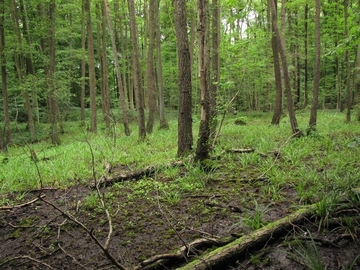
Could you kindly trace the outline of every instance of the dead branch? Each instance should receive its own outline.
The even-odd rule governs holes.
[[[6,206],[0,207],[0,210],[11,210],[16,208],[20,208],[30,205],[35,202],[39,200],[39,197],[38,197],[34,199],[25,203],[13,206]],[[40,195],[40,198],[42,198],[46,196],[47,195],[44,194]]]
[[[252,148],[237,149],[235,148],[232,149],[225,150],[227,151],[225,152],[236,153],[252,153],[256,150]]]
[[[180,268],[182,270],[187,270],[213,269],[222,264],[231,261],[252,249],[263,245],[282,234],[287,232],[291,228],[293,223],[297,223],[313,215],[317,206],[313,204],[300,209],[297,211],[283,218],[268,224],[262,228],[247,235],[241,237],[221,248],[212,251],[201,258],[194,261]]]
[[[23,259],[25,259],[35,262],[44,266],[50,269],[55,269],[48,264],[42,261],[27,255],[22,255],[24,256],[19,256],[11,258],[1,263],[0,262],[0,267],[12,261]]]
[[[54,204],[44,199],[39,197],[40,201],[41,200],[48,205],[52,206],[52,207],[58,211],[63,215],[75,223],[83,229],[100,248],[108,259],[119,269],[123,270],[127,269],[119,263],[117,261],[111,254],[107,248],[102,244],[101,243],[99,239],[93,234],[93,230],[88,229],[84,224],[79,221],[73,216],[71,214],[67,213]]]

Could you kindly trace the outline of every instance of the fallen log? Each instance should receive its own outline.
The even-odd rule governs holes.
[[[316,203],[308,206],[304,207],[289,215],[273,222],[260,229],[255,231],[248,235],[245,235],[222,247],[216,249],[198,259],[197,259],[177,269],[181,270],[223,269],[223,267],[229,265],[245,255],[249,251],[260,248],[284,234],[288,232],[294,224],[299,223],[303,220],[309,218],[316,213]]]

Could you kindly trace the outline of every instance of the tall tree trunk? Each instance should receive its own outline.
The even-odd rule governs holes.
[[[50,136],[53,144],[58,144],[60,143],[58,123],[57,121],[58,117],[58,106],[55,93],[56,92],[55,77],[55,35],[55,0],[50,0],[49,5],[49,34],[48,38],[49,42],[49,66],[47,82],[48,86],[48,95],[49,111],[49,115],[51,127],[51,132]]]
[[[187,23],[186,0],[174,0],[175,24],[175,28],[177,43],[178,65],[178,82],[179,96],[178,119],[178,147],[177,156],[184,156],[192,150],[193,139],[192,130],[192,83],[191,76],[192,78],[189,46],[187,32]]]
[[[18,75],[19,80],[21,87],[24,84],[26,76],[25,63],[21,32],[20,31],[19,18],[17,10],[17,4],[15,0],[10,1],[11,6],[11,10],[13,23],[16,34],[19,47],[18,51],[15,52],[14,55],[15,64]],[[27,87],[23,87],[22,94],[24,98],[24,102],[25,108],[27,112],[27,118],[28,116],[27,122],[30,134],[30,141],[35,143],[36,139],[35,122],[34,123],[33,115],[30,98]]]
[[[81,122],[81,126],[85,126],[85,97],[86,77],[86,54],[85,56],[86,48],[86,20],[85,1],[87,0],[82,0],[82,24],[81,43],[82,53],[83,53],[81,61],[81,87],[80,102],[81,112],[80,116]]]
[[[20,0],[20,9],[22,16],[22,24],[23,34],[25,38],[28,47],[30,48],[31,46],[31,41],[29,31],[27,14],[26,7],[24,0]],[[31,104],[32,110],[36,111],[35,112],[35,118],[38,123],[40,121],[39,110],[37,91],[37,87],[32,87],[31,92],[32,101]],[[35,76],[35,68],[33,62],[33,58],[31,50],[30,53],[27,53],[28,56],[25,57],[26,69],[27,74],[33,75],[29,79],[33,80]],[[33,83],[29,81],[30,85]]]
[[[346,73],[346,84],[347,102],[347,106],[346,121],[350,123],[351,117],[352,97],[351,90],[350,79],[350,57],[349,48],[347,44],[346,45],[345,53]],[[345,32],[344,30],[345,39],[349,40],[349,35],[348,16],[349,16],[348,11],[348,0],[344,0],[343,4],[344,6],[344,24]]]
[[[356,58],[354,72],[354,104],[357,105],[357,120],[360,121],[360,42],[357,47],[356,54]],[[360,6],[360,0],[358,2],[358,6]],[[360,23],[360,17],[359,19],[359,25]]]
[[[111,110],[111,103],[109,89],[109,84],[108,80],[109,76],[108,72],[107,49],[106,27],[107,23],[106,8],[106,4],[107,3],[104,2],[100,3],[101,9],[102,21],[101,21],[102,53],[102,60],[103,66],[102,71],[102,93],[103,101],[102,101],[104,109],[104,115],[106,127],[108,129],[110,129],[111,119],[112,121]]]
[[[108,0],[104,0],[105,6],[105,12],[108,23],[108,26],[112,45],[113,55],[114,60],[117,79],[119,95],[120,95],[120,99],[122,112],[122,119],[124,127],[124,131],[126,136],[129,136],[130,134],[129,124],[128,119],[127,107],[125,97],[125,93],[124,91],[122,79],[120,71],[120,67],[118,57],[118,53],[115,41],[114,32],[110,16],[110,10]]]
[[[91,131],[95,133],[97,132],[97,116],[96,93],[96,88],[95,67],[94,46],[92,26],[91,13],[91,5],[90,0],[85,0],[85,10],[87,17],[87,33],[88,55],[89,78],[90,98],[91,121],[90,130]]]
[[[271,124],[275,125],[279,125],[282,112],[282,106],[283,92],[282,85],[281,70],[278,50],[279,46],[277,43],[277,39],[276,34],[274,31],[274,22],[272,19],[272,30],[271,45],[273,54],[274,66],[275,83],[276,89],[276,93],[274,111],[272,119]],[[270,10],[271,15],[273,12],[271,9],[271,2],[269,2],[274,0],[268,0],[268,7]],[[275,17],[277,17],[277,10],[275,10]],[[276,3],[274,7],[277,7]]]
[[[11,142],[10,121],[9,110],[8,96],[7,85],[7,71],[6,67],[5,48],[5,18],[4,20],[5,13],[5,9],[4,0],[0,0],[0,55],[1,75],[2,93],[3,101],[4,123],[4,127],[0,127],[1,130],[3,128],[4,132],[0,131],[1,136],[0,137],[0,150],[7,149],[7,145]]]
[[[315,58],[314,77],[314,81],[313,98],[310,117],[309,126],[310,129],[316,129],[317,119],[318,98],[319,94],[320,74],[320,58],[321,54],[320,33],[320,0],[315,1],[316,5],[315,24],[315,47],[316,53]]]
[[[210,90],[209,79],[209,65],[210,67],[209,58],[209,28],[208,24],[209,20],[209,5],[208,0],[198,0],[198,57],[200,88],[200,93],[201,101],[200,99],[201,109],[201,118],[195,158],[194,160],[203,161],[209,158],[209,154],[210,146],[209,142],[210,134],[210,116],[211,110],[210,97],[209,88]]]
[[[220,76],[220,52],[219,54],[220,46],[220,0],[213,0],[212,3],[212,59],[211,57],[212,65],[212,70],[211,68],[212,75],[211,79],[210,102],[210,135],[213,139],[216,133],[217,122],[216,118],[217,116],[216,97],[219,90]]]
[[[159,109],[160,125],[160,129],[165,129],[169,128],[169,125],[166,119],[165,112],[164,90],[163,71],[162,67],[161,48],[161,37],[159,9],[160,0],[157,0],[156,2],[155,15],[154,13],[155,19],[156,31],[156,40],[157,62],[157,76],[158,86],[159,94],[158,92],[159,102]]]
[[[285,91],[287,99],[287,105],[291,127],[293,134],[297,136],[301,136],[302,135],[300,130],[299,130],[295,114],[294,106],[291,88],[290,80],[288,72],[288,68],[285,50],[284,44],[282,41],[280,32],[277,25],[276,14],[275,2],[274,1],[269,1],[271,2],[272,14],[272,20],[274,29],[272,30],[274,31],[277,38],[277,44],[279,47],[280,58],[281,60],[283,70],[285,87]]]
[[[134,2],[134,0],[129,0],[128,3],[130,18],[131,37],[132,41],[133,54],[132,58],[133,64],[133,79],[136,97],[136,104],[138,111],[139,138],[140,140],[144,140],[146,136],[145,122],[144,103],[144,99],[142,81],[140,61],[140,56],[138,44],[138,38],[136,20]]]
[[[155,120],[156,108],[156,84],[155,69],[154,60],[155,38],[155,10],[157,5],[155,0],[150,0],[149,3],[148,27],[149,41],[148,51],[147,68],[147,85],[148,101],[148,105],[149,115],[146,130],[148,133],[152,133],[153,128]]]
[[[308,18],[309,8],[308,4],[305,4],[305,8],[304,13],[305,13],[304,20],[305,20],[304,25],[304,105],[303,103],[304,108],[307,107],[308,103]]]

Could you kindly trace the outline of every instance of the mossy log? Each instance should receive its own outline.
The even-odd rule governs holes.
[[[294,225],[299,223],[303,220],[310,217],[315,214],[316,208],[316,204],[311,204],[313,205],[306,206],[287,216],[268,224],[260,229],[255,231],[248,235],[243,236],[228,244],[222,247],[218,248],[203,256],[178,269],[185,270],[218,269],[223,269],[223,267],[235,262],[238,259],[244,256],[247,252],[261,247],[287,233]]]

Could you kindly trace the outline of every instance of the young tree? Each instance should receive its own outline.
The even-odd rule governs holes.
[[[196,151],[195,160],[202,161],[208,159],[210,147],[209,143],[210,133],[210,115],[211,111],[210,107],[209,78],[209,38],[208,15],[209,5],[207,0],[198,0],[198,58],[200,87],[201,105],[201,118],[199,130],[199,134]]]
[[[191,69],[190,56],[187,32],[186,0],[174,0],[175,28],[177,43],[178,65],[178,86],[179,96],[178,119],[178,147],[177,156],[183,156],[192,150],[193,139],[192,130],[192,90]]]
[[[144,140],[146,136],[145,121],[144,104],[143,91],[140,60],[140,55],[138,45],[138,38],[136,20],[134,2],[134,0],[128,0],[128,4],[130,19],[131,36],[132,42],[133,53],[132,57],[133,65],[132,64],[133,76],[134,85],[136,96],[136,104],[138,111],[139,139]]]
[[[272,119],[271,124],[275,125],[279,125],[282,112],[282,96],[283,91],[282,86],[281,71],[278,47],[276,34],[274,31],[274,20],[272,20],[272,26],[271,45],[273,54],[274,68],[275,81],[276,91],[275,102],[274,111]],[[271,9],[271,1],[274,1],[272,0],[268,0],[268,9],[270,9],[270,14],[274,13]],[[275,11],[275,15],[277,18],[277,9]],[[277,3],[276,5],[275,3],[275,8],[277,8]]]
[[[115,68],[116,72],[118,88],[120,98],[122,113],[122,119],[124,126],[124,131],[126,136],[130,136],[130,131],[127,112],[127,107],[125,98],[125,94],[121,75],[118,57],[118,53],[115,41],[114,32],[111,19],[110,16],[110,10],[108,0],[104,0],[105,8],[105,12],[108,24],[109,31],[112,45],[113,55]]]
[[[301,136],[301,131],[299,130],[295,114],[294,106],[291,88],[290,80],[288,70],[287,58],[286,55],[284,43],[283,43],[279,29],[277,25],[276,11],[275,2],[276,1],[272,0],[270,4],[272,13],[272,24],[274,29],[272,30],[275,32],[278,49],[283,69],[284,80],[285,86],[285,91],[287,99],[287,105],[289,116],[290,121],[293,134],[297,136]]]
[[[155,31],[157,58],[157,73],[156,71],[157,76],[159,95],[158,93],[159,101],[159,109],[160,125],[160,129],[165,129],[169,128],[169,125],[166,119],[165,112],[164,90],[163,71],[162,65],[161,48],[161,37],[159,9],[160,0],[156,0],[156,6],[154,14],[155,19],[156,31]]]
[[[84,7],[87,19],[87,36],[88,58],[89,78],[90,100],[91,120],[90,131],[97,133],[97,116],[96,93],[96,88],[95,65],[94,46],[93,35],[91,15],[91,5],[90,0],[85,0],[85,4]]]
[[[87,0],[82,0],[82,16],[81,21],[82,25],[81,38],[81,47],[82,51],[81,68],[81,88],[80,101],[81,113],[80,118],[81,122],[81,126],[85,126],[85,95],[86,77],[85,79],[86,73],[86,53],[85,55],[86,47],[86,20],[85,1]]]
[[[315,3],[316,7],[315,22],[315,47],[316,53],[315,58],[314,79],[313,101],[312,102],[311,112],[309,124],[309,128],[314,130],[315,128],[316,130],[317,116],[318,98],[319,94],[320,74],[320,61],[321,53],[320,32],[320,0],[316,0]]]
[[[7,145],[10,143],[11,139],[10,126],[9,105],[8,101],[7,78],[6,60],[5,53],[5,9],[4,0],[1,0],[0,3],[0,56],[1,74],[2,92],[3,100],[4,122],[4,127],[0,127],[0,129],[4,129],[4,134],[0,130],[0,150],[7,149]]]
[[[49,41],[48,47],[49,45],[49,67],[47,75],[48,75],[47,81],[48,87],[48,96],[49,116],[51,127],[51,132],[50,136],[53,144],[58,144],[60,143],[58,123],[57,124],[58,115],[57,117],[58,109],[58,105],[55,93],[56,92],[55,77],[55,18],[55,0],[50,0],[49,5],[49,33],[48,37]]]
[[[346,121],[350,123],[351,117],[352,97],[350,81],[350,70],[351,72],[350,63],[350,57],[349,48],[348,44],[346,44],[345,53],[346,74],[346,81],[347,105]],[[349,40],[349,35],[348,16],[349,18],[348,9],[348,0],[344,0],[343,4],[344,6],[344,35],[346,40]]]
[[[148,26],[149,42],[148,50],[147,65],[147,85],[148,101],[148,105],[149,115],[146,130],[148,133],[152,133],[153,128],[155,120],[156,106],[156,84],[155,69],[154,60],[155,38],[155,10],[157,5],[155,0],[150,0],[149,3]]]
[[[212,3],[212,47],[211,70],[212,74],[211,78],[210,101],[210,135],[212,138],[215,136],[217,123],[216,119],[217,115],[216,102],[216,97],[219,91],[220,75],[220,33],[221,29],[220,24],[220,4],[219,0],[213,0]]]

